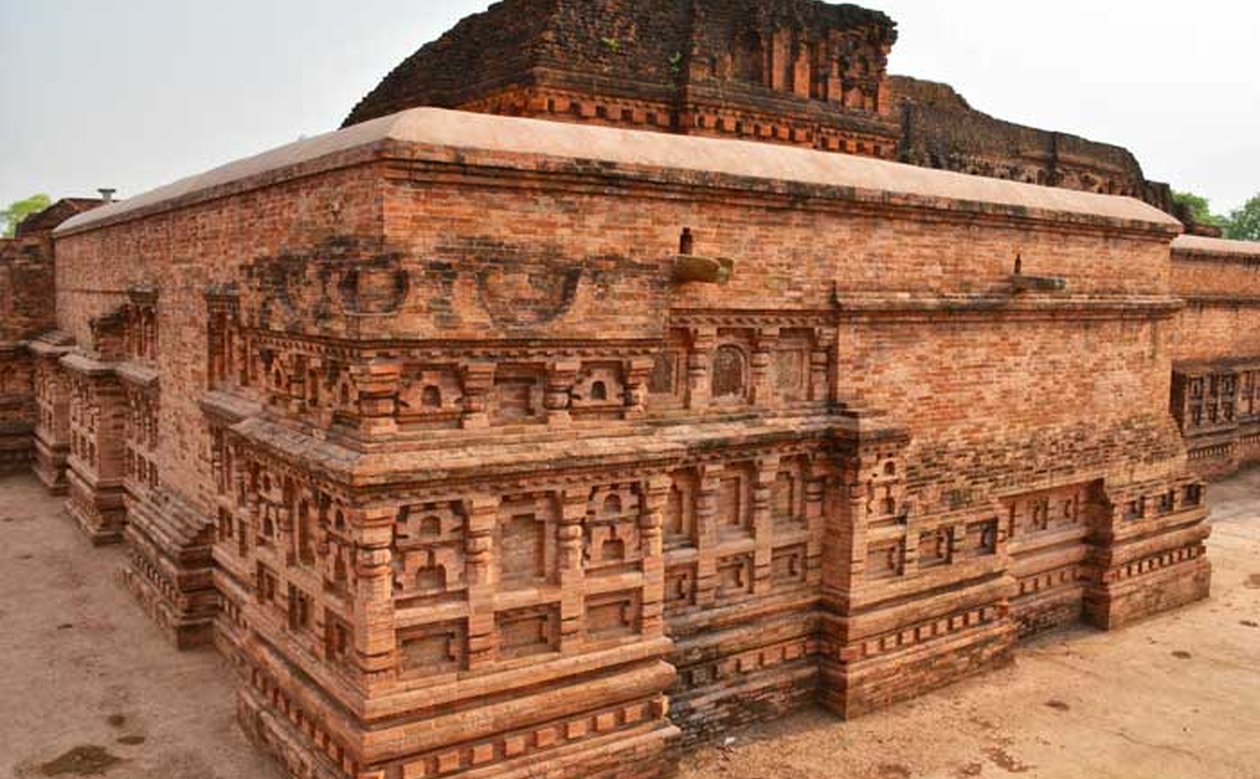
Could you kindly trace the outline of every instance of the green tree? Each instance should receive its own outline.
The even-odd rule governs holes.
[[[1231,213],[1225,226],[1225,233],[1226,237],[1237,240],[1260,241],[1260,194],[1257,194],[1241,207]]]
[[[1224,227],[1226,222],[1225,218],[1216,215],[1211,212],[1209,200],[1201,196],[1187,192],[1173,192],[1173,198],[1175,203],[1183,209],[1197,224],[1220,227]]]
[[[3,220],[4,226],[3,237],[10,238],[14,236],[18,225],[29,215],[42,211],[51,205],[51,198],[46,194],[37,194],[11,204],[8,209],[0,212],[0,220]]]

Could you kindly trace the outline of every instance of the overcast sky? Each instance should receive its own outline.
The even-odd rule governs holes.
[[[93,195],[98,187],[113,186],[125,197],[250,154],[337,127],[353,105],[402,59],[468,14],[487,8],[487,0],[242,0],[175,2],[171,0],[0,0],[0,206],[41,190],[55,197]],[[891,72],[951,83],[977,108],[1002,118],[1126,146],[1137,155],[1148,177],[1206,195],[1219,213],[1238,206],[1260,190],[1260,3],[1237,0],[1058,0],[1052,4],[1022,0],[875,0],[866,4],[889,13],[900,25],[901,38],[891,57]]]

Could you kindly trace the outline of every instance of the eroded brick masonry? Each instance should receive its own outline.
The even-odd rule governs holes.
[[[680,747],[813,703],[850,718],[1009,662],[1023,638],[1080,621],[1110,629],[1208,596],[1204,480],[1260,453],[1260,345],[1255,339],[1260,249],[1184,232],[1126,151],[1030,130],[1025,155],[976,130],[969,155],[933,158],[933,136],[907,133],[905,93],[937,112],[971,111],[949,88],[884,75],[896,28],[880,13],[813,3],[507,1],[419,52],[359,106],[345,129],[250,158],[121,203],[61,202],[0,247],[3,324],[0,446],[7,468],[33,467],[94,542],[127,544],[126,584],[178,647],[217,646],[237,670],[241,723],[297,777],[376,779],[435,777],[650,777],[668,775]]]

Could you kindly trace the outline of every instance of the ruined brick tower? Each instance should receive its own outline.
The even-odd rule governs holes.
[[[860,8],[804,1],[752,4],[735,0],[649,0],[642,2],[567,0],[514,0],[468,20],[396,68],[351,114],[347,126],[414,106],[430,105],[501,114],[679,132],[683,134],[769,139],[890,159],[896,156],[898,127],[889,96],[885,66],[896,35],[895,25],[885,14]]]
[[[506,0],[469,19],[401,64],[352,111],[345,126],[421,105],[691,135],[775,142],[1079,190],[1136,197],[1172,213],[1169,186],[1147,181],[1135,157],[1122,148],[1000,121],[975,110],[949,86],[887,74],[888,59],[897,38],[896,24],[884,14],[851,5],[832,5],[814,0],[634,0]]]
[[[1226,320],[1219,290],[1189,262],[1233,267],[1253,260],[1244,247],[1187,244],[1126,151],[1034,130],[1016,147],[989,142],[1009,130],[935,87],[884,75],[896,29],[882,13],[812,2],[507,0],[404,62],[336,132],[288,146],[44,226],[45,257],[0,244],[0,289],[25,272],[55,276],[55,302],[28,328],[6,309],[0,357],[13,381],[6,451],[68,497],[69,510],[94,540],[128,545],[127,584],[178,646],[217,645],[239,675],[241,723],[298,777],[324,779],[667,776],[680,747],[815,702],[850,718],[1009,662],[1023,637],[1081,621],[1108,629],[1208,596],[1204,486],[1181,433],[1228,399],[1232,424],[1200,432],[1236,436],[1233,464],[1260,423],[1260,392],[1219,383],[1189,384],[1178,420],[1169,414],[1175,360],[1190,355],[1187,323],[1217,335],[1195,359],[1255,346],[1226,332],[1260,306]],[[908,97],[937,119],[905,119]],[[1191,320],[1179,284],[1203,298]],[[968,117],[941,146],[951,111]]]

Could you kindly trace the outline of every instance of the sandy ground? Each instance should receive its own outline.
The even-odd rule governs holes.
[[[1109,635],[1083,629],[1057,634],[1024,649],[1016,666],[848,724],[815,710],[770,725],[732,733],[733,745],[690,755],[680,774],[687,779],[995,777],[1121,779],[1256,779],[1260,772],[1260,470],[1213,488],[1215,588],[1213,600]],[[0,526],[6,538],[0,557],[0,777],[104,776],[114,779],[281,779],[278,771],[234,726],[231,673],[212,650],[179,654],[169,647],[120,585],[121,549],[92,549],[54,499],[29,478],[0,479]]]
[[[212,649],[182,654],[170,647],[124,589],[118,574],[124,560],[121,547],[93,549],[74,523],[33,478],[0,479],[0,529],[5,540],[0,547],[0,777],[105,776],[111,779],[282,779],[267,758],[252,747],[235,725],[232,672]]]

